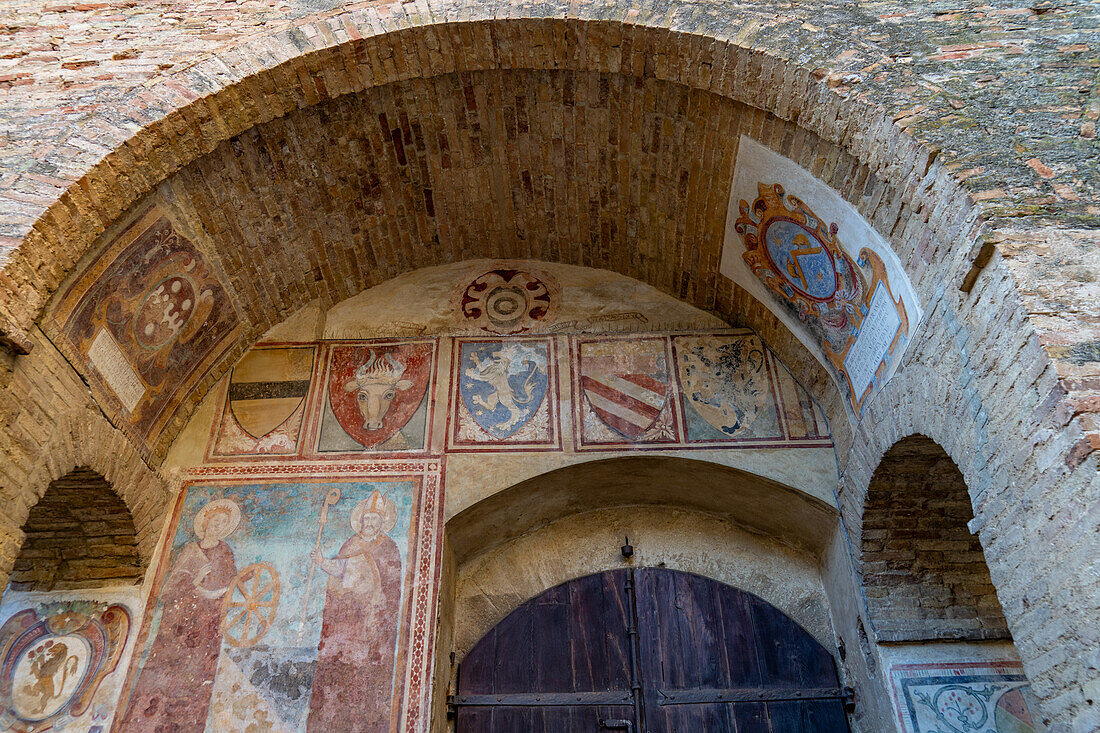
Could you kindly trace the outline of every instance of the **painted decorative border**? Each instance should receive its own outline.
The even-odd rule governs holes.
[[[920,730],[916,714],[916,704],[910,695],[910,687],[918,685],[955,685],[999,683],[1013,688],[1024,687],[1028,685],[1021,663],[1016,661],[1004,660],[1000,661],[948,662],[905,664],[895,665],[890,668],[889,676],[892,690],[892,697],[898,728],[902,733],[934,733]]]

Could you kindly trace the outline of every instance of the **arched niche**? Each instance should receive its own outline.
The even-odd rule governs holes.
[[[562,582],[596,572],[632,566],[664,567],[702,575],[753,593],[785,611],[830,651],[837,648],[820,563],[839,525],[837,510],[803,493],[745,472],[705,462],[680,458],[635,456],[590,462],[548,472],[488,497],[448,519],[444,529],[443,565],[434,671],[435,724],[442,725],[443,702],[454,666],[485,633],[521,603]],[[628,536],[634,554],[624,559],[621,549]]]
[[[127,506],[104,477],[88,467],[79,467],[51,482],[39,502],[32,507],[22,528],[24,539],[9,578],[9,589],[20,591],[46,591],[94,588],[117,584],[130,585],[139,583],[144,575],[145,563],[140,554],[133,518]]]
[[[879,641],[900,642],[913,641],[1011,639],[979,538],[967,526],[974,516],[970,495],[960,470],[943,448],[925,435],[915,434],[898,441],[884,454],[868,486],[863,516],[860,562],[868,612]]]

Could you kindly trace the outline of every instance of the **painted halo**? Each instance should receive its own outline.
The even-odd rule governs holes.
[[[241,511],[239,505],[233,500],[226,498],[221,498],[207,502],[196,514],[193,525],[195,536],[205,540],[204,528],[208,518],[213,512],[228,510],[230,519],[226,529],[217,539],[221,540],[233,533],[239,525],[241,517]]]

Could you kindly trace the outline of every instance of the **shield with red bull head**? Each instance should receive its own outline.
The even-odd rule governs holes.
[[[329,409],[344,432],[364,447],[373,448],[393,441],[414,415],[425,399],[431,375],[432,345],[427,343],[401,343],[395,344],[340,346],[333,348],[327,389]],[[400,445],[406,448],[416,446]]]

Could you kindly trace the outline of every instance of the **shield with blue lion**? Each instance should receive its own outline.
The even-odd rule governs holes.
[[[460,356],[459,391],[464,404],[478,426],[497,439],[505,439],[515,434],[529,421],[546,398],[548,383],[548,347],[546,342],[477,341],[462,343]]]

